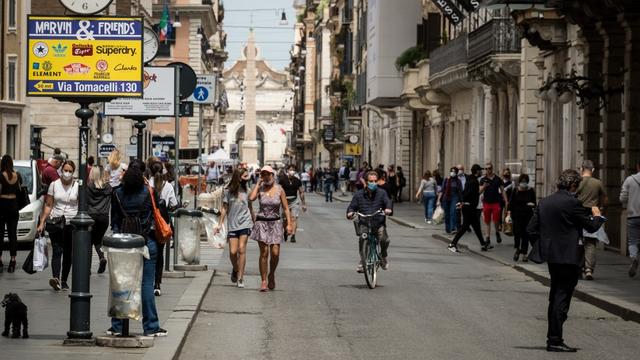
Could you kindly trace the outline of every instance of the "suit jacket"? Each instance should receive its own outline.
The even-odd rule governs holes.
[[[466,179],[465,185],[462,194],[462,202],[469,203],[468,207],[473,209],[477,208],[479,200],[479,183],[476,177],[472,175],[465,175]]]
[[[596,232],[605,221],[605,217],[593,217],[589,208],[585,208],[579,200],[565,190],[560,190],[555,193],[543,199],[539,203],[527,228],[528,234],[534,241],[529,258],[536,263],[569,264],[579,266],[581,262],[581,252],[579,246],[579,240],[582,236],[584,229],[590,232]]]

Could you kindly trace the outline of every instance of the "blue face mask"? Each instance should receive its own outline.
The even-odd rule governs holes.
[[[368,189],[372,191],[376,191],[377,189],[377,184],[375,183],[368,183],[367,185]]]

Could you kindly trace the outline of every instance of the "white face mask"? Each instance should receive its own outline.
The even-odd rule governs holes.
[[[456,175],[456,173],[452,171],[451,173],[450,171],[450,176],[453,177],[457,176]]]
[[[296,176],[295,175],[295,171],[291,170],[288,172],[288,173],[290,177]]]
[[[73,174],[72,172],[64,171],[62,174],[62,178],[67,181],[71,180],[73,178]]]

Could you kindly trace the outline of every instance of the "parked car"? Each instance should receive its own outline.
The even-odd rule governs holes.
[[[25,185],[29,193],[30,204],[19,211],[19,219],[17,231],[18,243],[28,243],[33,241],[36,236],[38,221],[43,208],[42,185],[40,172],[36,162],[31,160],[14,160],[14,170],[20,173],[24,187]],[[6,231],[4,241],[8,241]]]

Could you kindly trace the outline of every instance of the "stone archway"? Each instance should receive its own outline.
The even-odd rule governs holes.
[[[260,126],[256,126],[256,140],[258,144],[258,160],[261,166],[265,166],[264,151],[264,133]],[[243,124],[236,132],[235,139],[236,144],[238,144],[239,158],[242,159],[242,146],[244,139],[244,130],[245,128]]]

